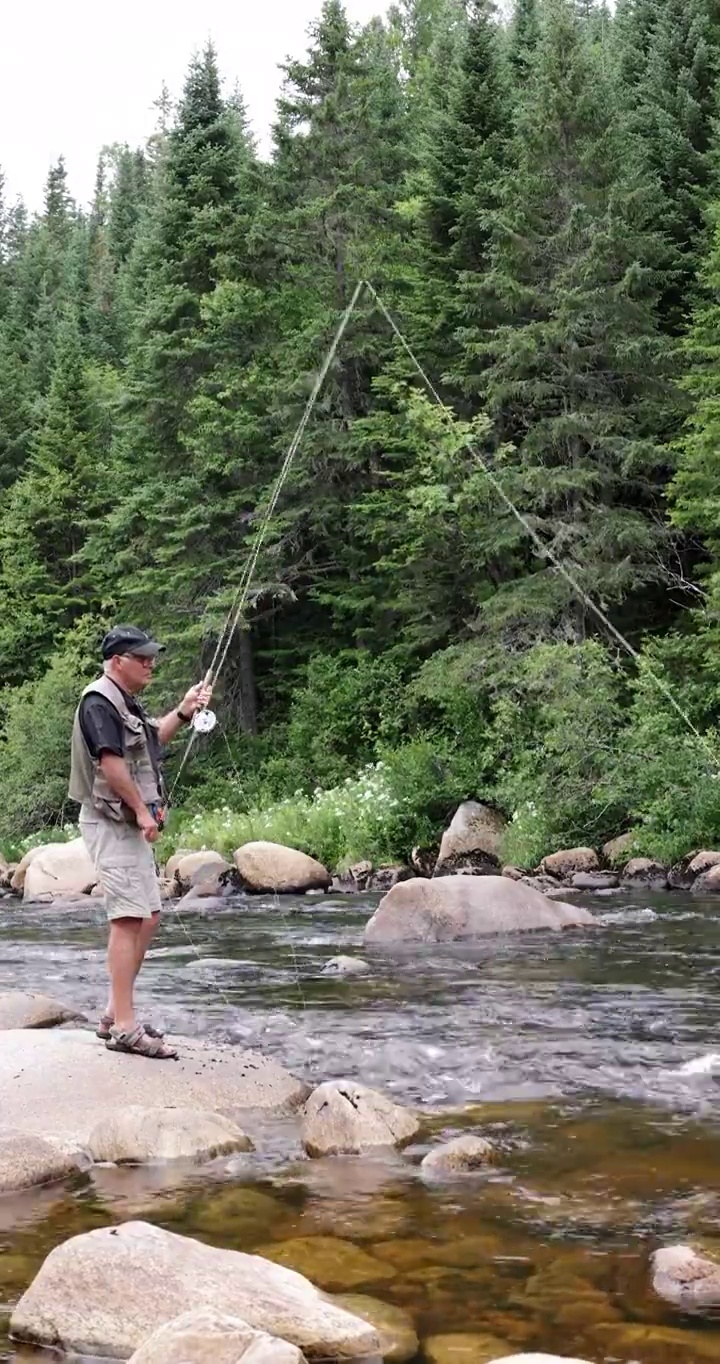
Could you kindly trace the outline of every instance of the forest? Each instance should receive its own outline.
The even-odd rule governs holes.
[[[507,814],[506,858],[531,867],[547,852],[632,831],[638,851],[668,859],[716,842],[720,824],[718,651],[720,590],[720,0],[519,0],[508,14],[484,0],[400,0],[366,26],[351,25],[339,0],[325,0],[304,54],[286,63],[269,156],[260,157],[240,90],[226,91],[212,47],[192,57],[177,104],[164,90],[148,145],[100,148],[92,204],[75,204],[63,160],[50,168],[39,214],[0,193],[0,840],[6,847],[76,817],[66,798],[70,726],[81,686],[97,671],[98,643],[108,624],[132,620],[168,645],[149,700],[160,708],[203,673],[264,521],[275,480],[331,339],[359,279],[373,283],[444,402],[436,404],[369,292],[354,313],[266,532],[243,619],[214,698],[220,723],[182,775],[173,827],[207,842],[246,826],[341,864],[357,856],[391,859],[435,838],[458,800],[485,799]]]

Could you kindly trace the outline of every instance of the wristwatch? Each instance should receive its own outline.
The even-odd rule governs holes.
[[[179,718],[183,724],[190,724],[192,720],[192,716],[188,716],[184,714],[181,708],[177,708],[176,713]]]

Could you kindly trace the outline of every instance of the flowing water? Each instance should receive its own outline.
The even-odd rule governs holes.
[[[49,1249],[72,1234],[139,1215],[219,1245],[275,1255],[331,1293],[362,1293],[408,1313],[433,1364],[481,1364],[523,1348],[624,1364],[720,1364],[720,1323],[682,1317],[657,1300],[650,1290],[649,1257],[656,1246],[689,1239],[720,1249],[720,909],[716,903],[666,896],[628,901],[623,896],[585,901],[601,921],[594,931],[491,939],[473,948],[429,947],[394,956],[372,954],[368,976],[338,979],[321,975],[330,956],[360,955],[363,926],[373,905],[367,898],[237,899],[205,912],[166,915],[164,928],[142,974],[141,1004],[169,1030],[259,1049],[311,1083],[333,1077],[353,1077],[427,1113],[422,1139],[402,1154],[373,1159],[305,1161],[293,1122],[265,1122],[251,1163],[219,1162],[202,1173],[95,1169],[70,1185],[0,1202],[0,1311],[17,1300]],[[103,911],[27,910],[0,900],[0,988],[40,989],[95,1015],[103,1001],[104,939]],[[489,1135],[499,1149],[491,1172],[436,1186],[421,1175],[418,1163],[431,1144],[468,1129]],[[0,1319],[0,1359],[38,1360],[36,1352],[12,1353]]]

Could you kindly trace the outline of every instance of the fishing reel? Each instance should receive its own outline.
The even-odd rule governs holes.
[[[201,709],[196,712],[193,718],[192,724],[194,729],[197,734],[204,735],[211,733],[215,728],[217,724],[217,716],[212,710],[206,709]]]

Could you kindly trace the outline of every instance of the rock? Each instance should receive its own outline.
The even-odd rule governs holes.
[[[174,1063],[141,1062],[137,1057],[108,1052],[89,1031],[62,1030],[4,1031],[0,1048],[0,1094],[2,1098],[2,1118],[7,1124],[43,1134],[67,1135],[85,1145],[93,1128],[105,1117],[125,1110],[128,1106],[196,1108],[233,1116],[245,1110],[283,1111],[297,1109],[308,1093],[307,1087],[275,1062],[257,1053],[186,1039],[175,1039],[181,1057]]]
[[[619,876],[613,873],[597,872],[578,872],[573,874],[571,881],[572,889],[594,892],[616,888],[619,884]]]
[[[414,1113],[393,1103],[382,1094],[352,1082],[331,1081],[321,1085],[312,1092],[301,1113],[301,1137],[306,1151],[311,1157],[358,1154],[377,1147],[399,1147],[408,1143],[419,1132],[420,1124]]]
[[[332,885],[333,890],[348,894],[362,893],[367,889],[368,883],[373,871],[373,864],[369,861],[362,861],[344,870],[340,874],[333,878]]]
[[[720,1264],[698,1253],[686,1244],[657,1250],[652,1256],[653,1278],[652,1282],[655,1293],[673,1306],[689,1313],[702,1312],[720,1307]]]
[[[563,881],[570,880],[576,872],[592,872],[600,870],[600,865],[597,853],[589,847],[579,847],[572,849],[559,851],[544,858],[540,867],[541,872],[554,876]]]
[[[634,850],[636,835],[632,832],[626,832],[607,842],[602,849],[603,859],[612,866],[619,867],[625,863]]]
[[[324,966],[322,974],[328,976],[355,976],[368,974],[371,970],[369,964],[363,960],[345,956],[338,956],[328,960]]]
[[[10,888],[18,893],[23,892],[26,873],[28,868],[35,859],[43,850],[44,845],[39,845],[29,850],[23,855],[14,872],[10,882]]]
[[[348,1241],[336,1237],[316,1235],[258,1247],[256,1253],[275,1263],[303,1274],[322,1290],[330,1292],[348,1291],[363,1285],[384,1283],[396,1277],[396,1270]]]
[[[427,1364],[490,1364],[499,1357],[503,1357],[503,1352],[513,1347],[494,1335],[486,1333],[454,1333],[429,1337],[423,1342],[422,1351]]]
[[[698,876],[693,882],[691,888],[692,895],[708,895],[720,893],[720,865],[714,865],[709,868]]]
[[[501,875],[514,881],[519,881],[523,880],[523,873],[521,869],[511,865],[507,865],[502,868]]]
[[[695,873],[690,872],[690,866],[697,854],[691,853],[670,867],[667,877],[667,881],[669,889],[686,891],[691,889],[695,880]]]
[[[466,1172],[470,1172],[487,1167],[495,1159],[495,1149],[490,1142],[482,1138],[468,1134],[457,1138],[431,1151],[421,1162],[421,1169],[424,1174],[434,1177],[446,1177]]]
[[[82,838],[78,838],[65,843],[48,844],[39,848],[24,873],[23,896],[24,901],[31,901],[45,895],[59,896],[76,893],[89,893],[98,880],[94,864]]]
[[[60,1181],[78,1172],[80,1165],[80,1154],[67,1151],[36,1134],[25,1130],[2,1127],[0,1131],[0,1194],[26,1189]]]
[[[432,876],[439,856],[439,845],[433,845],[424,847],[418,846],[414,847],[411,852],[410,863],[412,870],[420,877],[428,878]]]
[[[622,886],[640,887],[644,889],[653,891],[666,890],[668,882],[668,869],[658,862],[648,858],[633,858],[625,865],[622,872]]]
[[[442,837],[439,854],[433,875],[437,876],[454,874],[464,868],[469,869],[475,874],[492,874],[498,870],[501,840],[507,824],[506,818],[493,808],[474,801],[467,801],[460,806]]]
[[[54,1027],[72,1021],[87,1021],[84,1015],[69,1007],[47,996],[20,991],[2,991],[0,995],[0,1031],[20,1029],[37,1029]]]
[[[240,1319],[206,1308],[200,1308],[183,1314],[163,1326],[146,1340],[132,1356],[129,1364],[200,1364],[303,1364],[304,1357],[298,1348],[279,1338],[256,1330]]]
[[[219,894],[222,888],[221,875],[231,871],[231,864],[220,854],[214,851],[203,850],[182,855],[178,854],[169,859],[165,872],[166,879],[175,881],[181,894],[206,882],[211,882],[213,886],[212,894]]]
[[[550,1355],[542,1353],[524,1353],[509,1356],[505,1355],[497,1358],[490,1364],[589,1364],[589,1361],[565,1356]]]
[[[417,879],[394,887],[382,901],[366,927],[364,939],[366,945],[448,942],[477,938],[492,933],[540,929],[560,930],[565,927],[593,924],[593,917],[587,910],[551,900],[524,884],[499,876],[473,877],[455,876],[428,881]]]
[[[289,1341],[311,1358],[348,1358],[379,1353],[378,1335],[364,1322],[328,1302],[314,1286],[298,1274],[260,1258],[235,1251],[217,1249],[142,1222],[130,1222],[77,1236],[53,1249],[11,1316],[11,1332],[15,1339],[61,1350],[127,1359],[159,1328],[186,1312],[192,1303],[239,1318],[250,1326]]]
[[[693,876],[698,876],[708,871],[714,867],[720,865],[720,852],[714,851],[704,850],[695,854],[689,863],[688,870]]]
[[[402,864],[393,864],[395,865],[381,867],[374,871],[370,877],[366,889],[371,892],[387,892],[398,883],[412,879],[413,874],[411,870]]]
[[[185,1108],[145,1108],[133,1106],[101,1119],[89,1136],[88,1151],[95,1162],[119,1164],[138,1164],[179,1159],[210,1159],[237,1151],[253,1150],[252,1142],[235,1123],[217,1113]]]
[[[13,878],[18,868],[18,863],[13,863],[9,864],[5,863],[0,870],[0,889],[11,890]]]
[[[317,861],[303,853],[271,842],[258,841],[245,844],[235,852],[234,858],[243,889],[255,893],[300,893],[313,889],[327,890],[331,887],[332,878],[325,868]]]
[[[403,1308],[360,1294],[334,1295],[333,1300],[340,1307],[365,1321],[378,1332],[380,1340],[380,1353],[383,1359],[391,1364],[404,1364],[418,1353],[419,1344],[412,1319]]]

